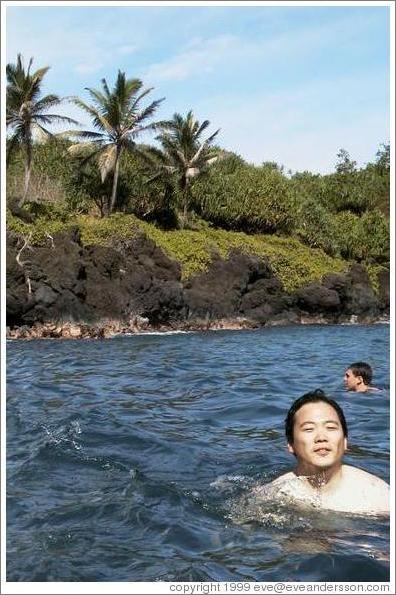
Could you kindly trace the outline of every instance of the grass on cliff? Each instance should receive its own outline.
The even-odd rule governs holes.
[[[51,240],[48,237],[77,225],[80,230],[83,245],[93,245],[112,246],[123,240],[128,240],[142,231],[172,259],[176,260],[181,264],[183,280],[206,270],[209,266],[215,251],[225,258],[234,248],[249,254],[268,257],[270,264],[286,290],[290,291],[314,281],[318,281],[327,273],[345,271],[351,263],[343,259],[331,257],[320,249],[310,248],[293,238],[259,234],[251,235],[240,232],[232,232],[208,227],[198,231],[186,230],[163,231],[151,224],[141,221],[133,215],[115,214],[107,218],[101,219],[85,216],[72,217],[68,221],[41,219],[36,219],[34,223],[26,223],[8,213],[7,228],[30,239],[31,245],[42,245]],[[373,287],[377,289],[377,277],[379,266],[367,267]]]

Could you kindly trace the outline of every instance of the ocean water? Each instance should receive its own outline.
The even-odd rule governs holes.
[[[389,325],[359,326],[284,327],[255,330],[124,336],[102,341],[39,340],[7,342],[7,581],[389,581],[389,521],[380,518],[288,509],[276,503],[259,506],[250,499],[253,487],[267,482],[293,467],[294,459],[286,450],[282,422],[292,401],[311,389],[322,388],[343,406],[350,430],[349,449],[344,461],[389,480]],[[345,366],[356,360],[368,360],[374,368],[375,384],[384,390],[377,393],[353,394],[343,391],[342,379]]]

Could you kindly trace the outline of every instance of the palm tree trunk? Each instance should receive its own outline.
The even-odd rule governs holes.
[[[113,211],[115,206],[117,195],[117,191],[119,172],[119,164],[121,153],[121,149],[117,148],[117,152],[116,156],[114,172],[113,181],[112,191],[109,209],[109,213],[110,215]]]
[[[189,211],[190,203],[190,186],[188,181],[186,181],[185,186],[183,192],[183,196],[184,208],[183,213],[184,221],[186,224],[187,220]]]
[[[164,196],[163,203],[164,208],[169,211],[171,207],[171,203],[173,191],[173,187],[168,183],[166,183],[165,186]]]
[[[187,189],[185,189],[183,193],[183,200],[184,204],[183,213],[184,224],[186,223],[187,219],[188,212],[187,195]]]
[[[185,177],[184,176],[181,180],[180,186],[182,195],[182,203],[181,205],[183,210],[182,221],[182,227],[184,228],[186,224],[187,220],[188,210],[188,196],[187,198],[188,186],[187,181]]]
[[[18,204],[18,207],[21,208],[25,202],[27,197],[28,192],[31,173],[32,158],[32,154],[31,147],[27,145],[26,150],[25,173],[24,188],[24,192],[22,197]]]

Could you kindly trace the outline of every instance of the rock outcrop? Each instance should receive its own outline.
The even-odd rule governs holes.
[[[142,234],[112,247],[82,246],[77,227],[68,233],[62,233],[48,240],[46,245],[31,248],[15,235],[9,233],[7,245],[7,328],[9,337],[62,337],[67,338],[102,337],[154,328],[162,329],[249,328],[270,324],[290,324],[316,322],[341,322],[349,320],[371,322],[389,313],[389,276],[384,270],[379,277],[380,286],[378,294],[373,291],[365,268],[355,263],[346,274],[327,274],[322,280],[300,288],[292,293],[287,293],[273,272],[267,260],[235,251],[225,260],[216,255],[208,271],[182,283],[180,265],[166,256],[152,241]]]

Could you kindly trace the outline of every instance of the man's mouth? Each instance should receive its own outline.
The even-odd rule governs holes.
[[[331,452],[331,449],[330,449],[326,447],[322,447],[314,450],[315,454],[317,454],[321,456],[324,456]]]

